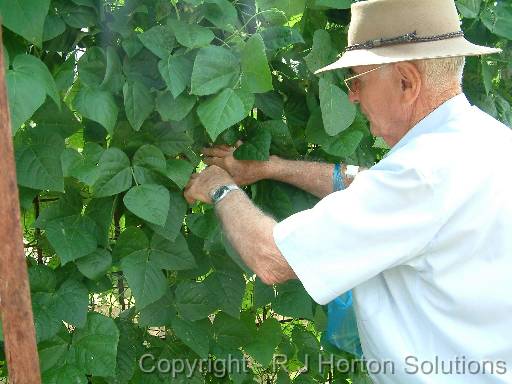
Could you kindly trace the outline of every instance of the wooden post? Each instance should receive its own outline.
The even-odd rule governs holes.
[[[0,166],[0,307],[7,364],[9,375],[9,384],[41,384],[40,372],[27,271],[20,220],[20,215],[13,146],[4,69],[3,44],[1,26],[0,27],[0,158],[2,162]]]

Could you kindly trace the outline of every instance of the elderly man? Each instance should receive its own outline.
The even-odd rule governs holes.
[[[391,148],[387,156],[372,168],[358,173],[349,188],[334,193],[332,180],[347,187],[352,180],[345,166],[289,161],[272,156],[269,162],[238,161],[232,157],[232,148],[220,147],[204,150],[209,167],[192,177],[184,193],[188,201],[212,202],[229,239],[249,267],[268,285],[298,278],[315,301],[324,305],[352,288],[357,321],[365,358],[379,362],[392,361],[394,369],[371,373],[375,383],[512,383],[512,282],[512,183],[509,178],[512,161],[512,131],[470,104],[462,93],[461,80],[465,56],[495,53],[499,50],[474,45],[465,40],[453,0],[370,0],[353,4],[348,46],[341,59],[318,72],[349,67],[354,72],[347,82],[350,100],[358,104],[370,122],[372,134],[384,138]],[[314,208],[298,213],[279,223],[259,210],[237,185],[246,185],[265,178],[287,182],[323,198]]]

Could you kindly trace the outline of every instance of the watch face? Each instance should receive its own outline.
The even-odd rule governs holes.
[[[213,200],[216,200],[220,198],[228,189],[226,186],[222,186],[215,191],[213,195]]]

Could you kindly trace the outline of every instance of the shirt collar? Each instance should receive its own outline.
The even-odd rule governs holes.
[[[465,95],[462,93],[446,101],[419,122],[404,135],[399,142],[392,147],[385,157],[389,155],[410,142],[415,138],[423,134],[437,131],[442,127],[443,123],[455,116],[459,115],[463,111],[471,106]]]

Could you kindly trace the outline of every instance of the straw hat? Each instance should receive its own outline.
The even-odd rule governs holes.
[[[489,54],[502,52],[498,49],[476,45],[471,43],[465,39],[460,27],[460,20],[453,0],[370,0],[354,3],[351,7],[352,17],[348,35],[348,46],[339,60],[315,72],[316,73],[342,68],[364,65],[381,64],[413,60]]]

